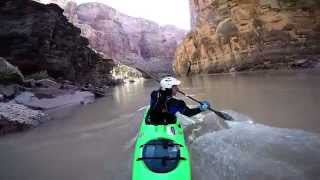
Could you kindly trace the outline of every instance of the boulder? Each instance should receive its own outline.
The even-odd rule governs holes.
[[[32,88],[36,87],[36,80],[32,79],[28,79],[24,81],[22,85],[28,88]]]
[[[41,79],[43,80],[39,80],[35,82],[36,85],[41,87],[52,88],[59,88],[60,86],[60,84],[50,79]]]
[[[45,97],[41,98],[37,97],[34,93],[28,92],[24,92],[19,95],[15,97],[15,102],[26,106],[35,109],[39,109],[46,110],[66,106],[83,104],[87,104],[93,102],[95,98],[95,94],[85,91],[76,91],[74,92],[66,92],[63,94],[58,95],[51,97]]]
[[[34,107],[31,105],[32,99],[32,98],[36,98],[35,97],[34,93],[28,92],[24,92],[15,97],[15,99],[14,99],[16,103],[22,104],[30,107]]]
[[[5,103],[0,103],[0,116],[7,120],[7,121],[20,123],[21,124],[25,124],[33,126],[37,126],[37,125],[50,119],[48,115],[38,110],[33,110],[23,105],[18,104],[12,101],[11,102]]]
[[[12,98],[16,95],[17,91],[17,85],[13,85],[15,84],[11,85],[0,85],[0,95],[1,93],[4,97],[8,98]]]
[[[5,84],[20,83],[22,82],[24,78],[22,74],[17,67],[14,66],[7,61],[3,58],[0,57],[0,84]]]
[[[233,67],[229,69],[229,72],[232,73],[237,72],[237,69],[234,67]]]
[[[10,133],[16,132],[20,132],[31,127],[33,125],[23,124],[25,123],[20,123],[16,121],[10,121],[6,118],[1,115],[0,116],[0,136],[3,135]]]
[[[228,40],[233,36],[237,34],[239,32],[236,26],[232,21],[231,18],[226,18],[226,19],[220,22],[217,27],[216,31],[217,35],[226,39],[227,40]]]

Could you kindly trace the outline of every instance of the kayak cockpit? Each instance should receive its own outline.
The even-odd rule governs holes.
[[[139,133],[136,142],[133,163],[132,180],[140,180],[144,179],[159,180],[166,180],[170,179],[181,180],[191,180],[191,170],[189,153],[184,137],[183,128],[179,119],[175,118],[175,121],[171,122],[160,118],[155,121],[148,121],[148,110],[146,110],[141,124]]]
[[[178,165],[180,160],[185,160],[185,158],[181,156],[180,151],[180,147],[184,147],[182,145],[174,143],[172,140],[164,139],[155,139],[157,140],[152,140],[145,144],[140,147],[143,148],[142,153],[142,157],[137,159],[137,161],[142,160],[143,160],[148,169],[156,173],[167,173],[175,169]]]
[[[167,112],[163,112],[159,113],[160,112],[154,113],[156,112],[152,113],[148,109],[147,114],[145,117],[145,123],[148,125],[163,125],[176,124],[177,121],[177,117],[173,114]]]

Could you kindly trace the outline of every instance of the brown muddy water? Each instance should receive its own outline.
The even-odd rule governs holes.
[[[243,73],[234,75],[208,75],[182,79],[183,83],[181,89],[187,93],[199,99],[206,99],[212,102],[215,108],[226,111],[235,116],[237,121],[229,124],[231,128],[213,132],[204,132],[189,145],[192,157],[193,173],[193,179],[235,179],[239,180],[258,179],[311,179],[320,179],[320,111],[320,70],[309,70],[308,71]],[[49,112],[55,119],[27,132],[0,137],[0,180],[69,180],[73,179],[82,180],[129,180],[131,172],[131,156],[133,152],[133,147],[139,124],[142,117],[143,109],[149,102],[149,95],[153,89],[158,88],[158,84],[151,80],[141,80],[137,82],[110,89],[107,96],[92,104],[78,107],[70,107],[55,111]],[[256,123],[252,124],[241,121],[249,119]],[[188,104],[196,105],[192,102],[187,100]]]

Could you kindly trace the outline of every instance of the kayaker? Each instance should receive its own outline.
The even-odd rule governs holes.
[[[178,87],[182,82],[172,77],[164,77],[160,82],[160,89],[152,92],[151,94],[150,109],[147,116],[150,123],[156,124],[171,123],[175,123],[176,121],[175,113],[179,112],[189,117],[190,117],[199,113],[205,111],[210,107],[210,103],[207,101],[202,101],[198,108],[189,108],[184,101],[174,98],[180,89]]]

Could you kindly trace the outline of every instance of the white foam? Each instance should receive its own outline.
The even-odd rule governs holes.
[[[147,106],[144,106],[138,109],[137,112],[145,110],[145,109],[149,108],[149,105],[145,105]]]
[[[195,179],[201,180],[214,179],[235,179],[239,180],[256,179],[294,179],[298,180],[302,179],[309,180],[320,179],[320,135],[315,133],[311,133],[299,130],[275,128],[259,124],[251,124],[251,121],[244,121],[240,122],[228,122],[231,128],[205,134],[193,140],[193,143],[190,145]]]

